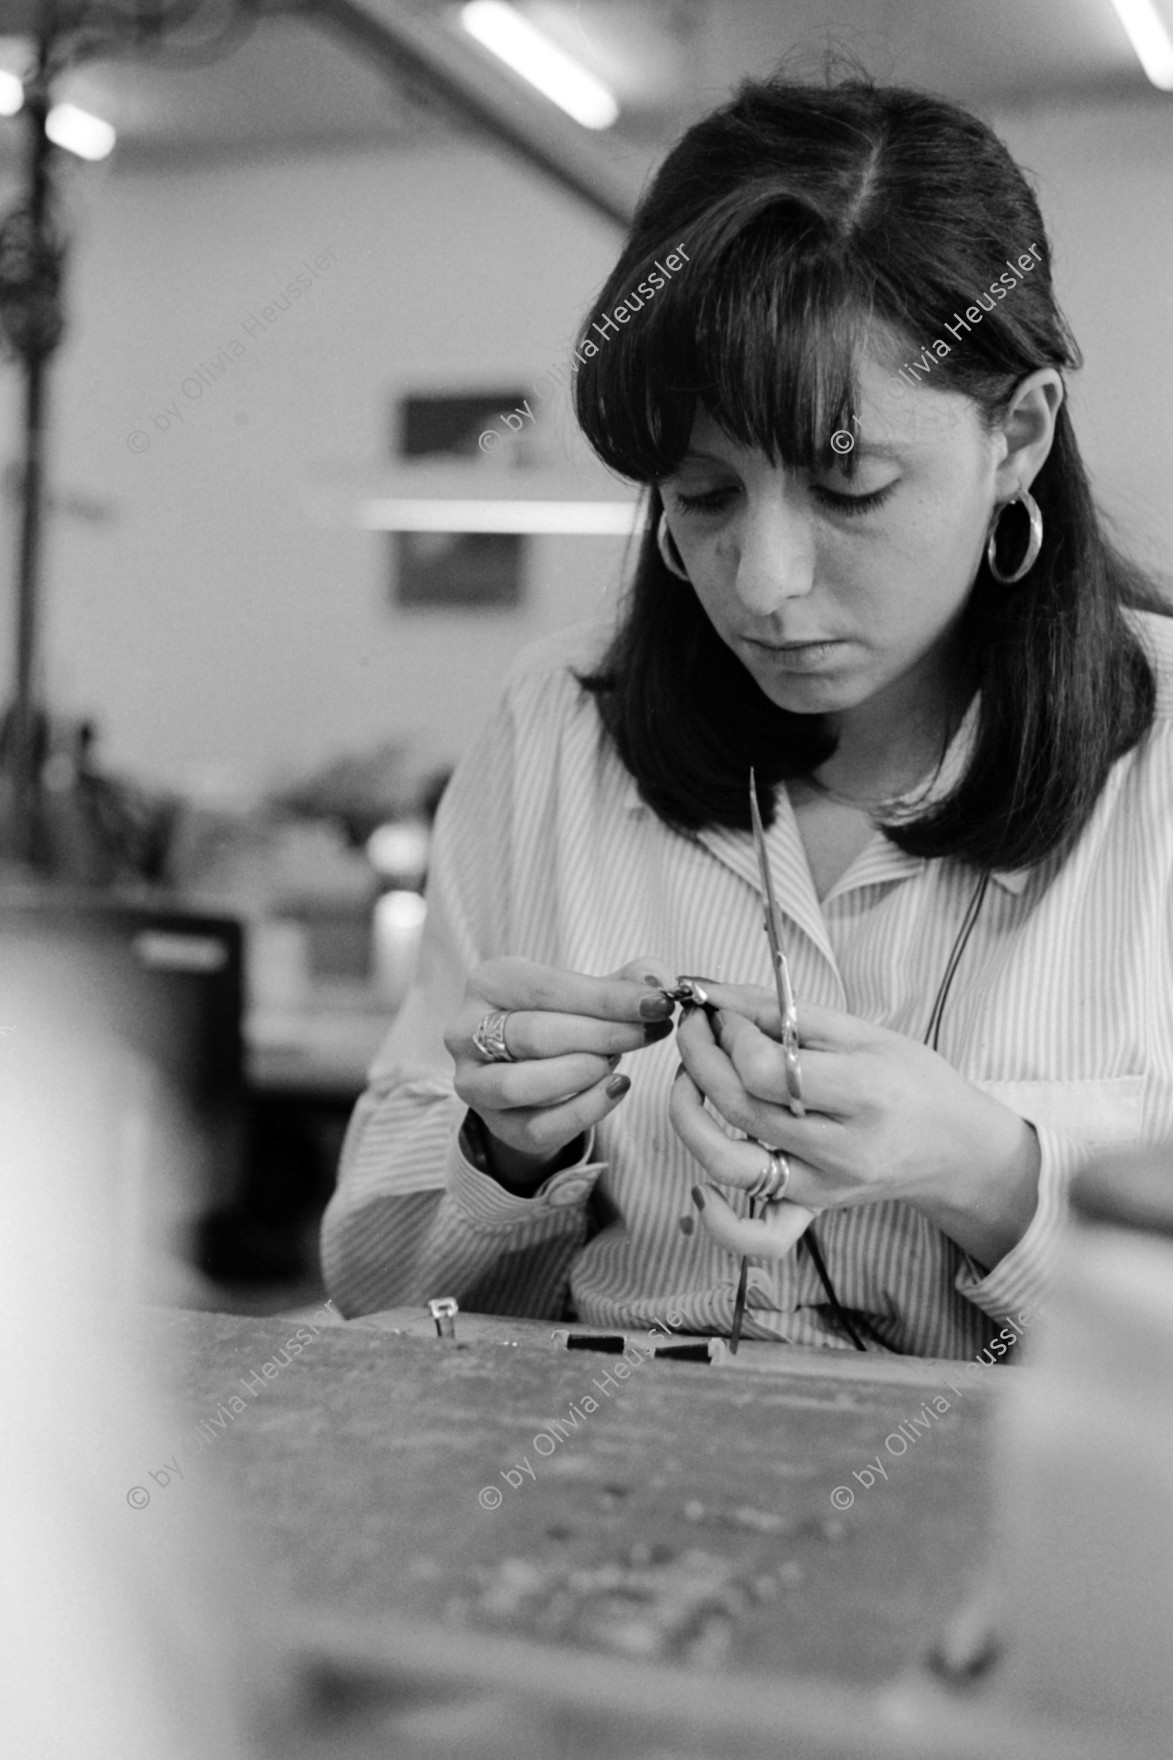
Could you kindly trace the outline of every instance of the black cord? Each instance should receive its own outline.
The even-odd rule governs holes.
[[[982,875],[977,888],[972,897],[937,996],[923,1042],[933,1050],[937,1050],[944,1005],[956,970],[981,908],[990,880],[990,875],[987,871]]]
[[[834,1317],[852,1340],[857,1350],[866,1353],[866,1347],[862,1342],[841,1305],[834,1290],[819,1247],[811,1232],[812,1225],[801,1235],[799,1244],[806,1247],[821,1281]]]
[[[933,1050],[937,1050],[944,1007],[956,970],[976,922],[989,885],[990,875],[987,871],[982,876],[969,904],[938,991],[923,1042]],[[867,1351],[838,1299],[813,1233],[813,1222],[800,1238],[800,1245],[806,1246],[828,1299],[834,1317],[852,1340],[857,1350]],[[864,1317],[857,1315],[857,1321],[877,1343],[883,1344]]]

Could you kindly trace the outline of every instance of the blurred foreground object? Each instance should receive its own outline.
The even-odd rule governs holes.
[[[84,892],[33,887],[0,893],[0,1025],[7,1030],[0,1047],[26,1076],[11,1095],[12,1116],[2,1123],[7,1178],[18,1189],[33,1175],[9,1147],[10,1130],[72,1128],[84,1114],[84,1133],[76,1138],[76,1175],[94,1219],[87,1276],[105,1297],[161,1301],[183,1299],[190,1281],[191,1238],[200,1213],[236,1190],[245,1155],[242,926],[230,918],[104,898]]]
[[[132,1063],[118,1047],[64,1022],[52,1034],[20,1015],[0,1039],[0,1100],[6,1177],[0,1183],[0,1311],[5,1409],[19,1414],[0,1452],[0,1655],[0,1751],[18,1760],[256,1760],[256,1742],[284,1722],[290,1675],[280,1659],[253,1549],[215,1480],[214,1469],[142,1504],[141,1483],[166,1484],[150,1471],[174,1455],[186,1420],[167,1405],[121,1337],[118,1312],[106,1302],[109,1222],[93,1153],[110,1103],[108,1084]],[[293,1752],[287,1735],[266,1752]]]
[[[999,1570],[1005,1662],[1001,1688],[1019,1708],[1089,1732],[1102,1728],[1105,1753],[1173,1753],[1173,1151],[1173,1146],[1102,1154],[1072,1185],[1072,1214],[1032,1364],[1006,1397],[994,1480],[1004,1502]]]

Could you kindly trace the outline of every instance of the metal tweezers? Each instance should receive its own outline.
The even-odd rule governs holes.
[[[780,917],[773,888],[763,826],[757,801],[755,775],[751,767],[749,791],[752,829],[763,891],[765,927],[769,943],[774,981],[781,1019],[781,1041],[784,1060],[789,1109],[795,1117],[805,1117],[799,1057],[799,1041],[796,1005],[787,961],[782,945]],[[742,1256],[729,1347],[731,1356],[737,1353],[744,1318],[748,1278],[748,1256]],[[751,1198],[749,1215],[754,1219],[756,1206]]]
[[[790,1111],[797,1117],[805,1117],[800,1070],[797,1012],[788,963],[782,946],[781,921],[772,884],[765,838],[757,800],[754,771],[750,770],[750,804],[754,843],[758,861],[765,906],[765,927],[769,943],[776,993],[781,1017],[782,1045]]]

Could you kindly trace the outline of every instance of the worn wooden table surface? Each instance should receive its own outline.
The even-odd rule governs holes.
[[[415,1311],[325,1328],[293,1354],[294,1321],[153,1310],[143,1319],[154,1357],[190,1412],[215,1438],[198,1458],[237,1498],[284,1591],[294,1635],[329,1670],[384,1683],[360,1716],[307,1737],[314,1755],[817,1756],[1075,1754],[932,1685],[920,1665],[927,1643],[972,1589],[985,1562],[989,1393],[955,1375],[958,1366],[746,1344],[734,1365],[568,1350],[549,1324],[458,1316],[455,1345]]]

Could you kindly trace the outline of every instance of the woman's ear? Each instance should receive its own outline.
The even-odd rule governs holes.
[[[1064,383],[1057,368],[1042,368],[1028,375],[1017,387],[997,430],[1005,450],[995,473],[995,498],[999,501],[1010,499],[1019,489],[1028,489],[1047,459],[1053,443],[1055,422],[1065,395]]]

